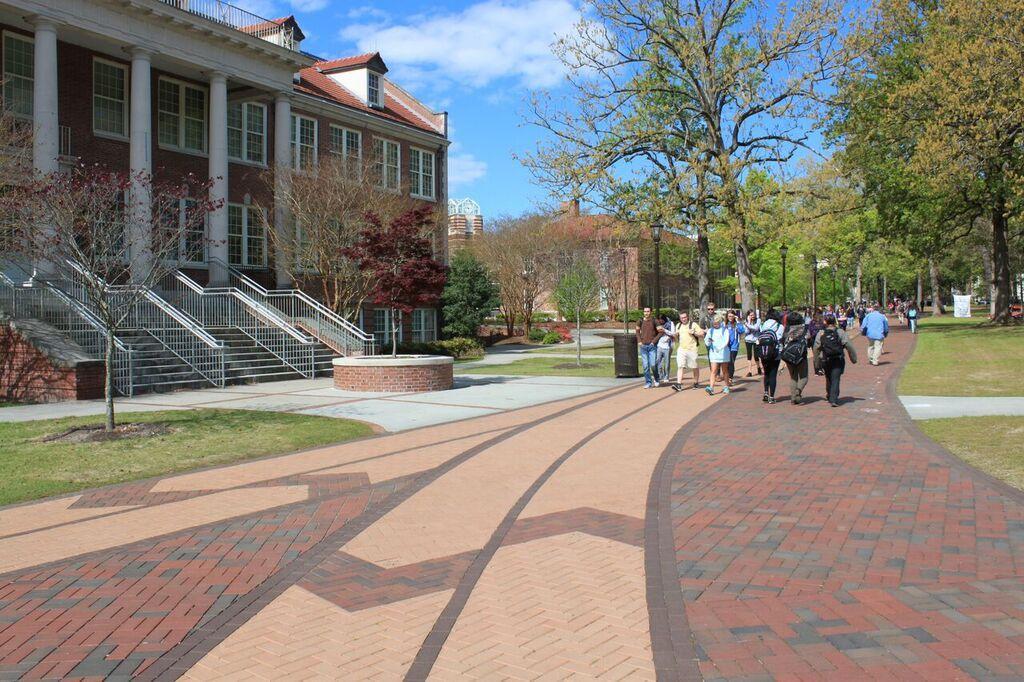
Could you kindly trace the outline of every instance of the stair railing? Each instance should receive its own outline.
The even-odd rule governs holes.
[[[236,328],[285,364],[306,378],[313,378],[315,374],[315,341],[295,328],[271,307],[257,301],[234,287],[203,287],[180,271],[166,282],[166,287],[175,293],[179,307],[206,327],[222,326]]]
[[[49,324],[78,344],[88,355],[99,360],[104,360],[107,341],[106,327],[87,307],[50,282],[36,279],[19,284],[0,272],[0,300],[4,301],[12,317],[40,320]],[[121,395],[132,397],[135,391],[135,362],[133,349],[115,334],[113,355],[112,378],[114,389]]]
[[[268,290],[236,268],[216,259],[210,259],[228,271],[230,284],[256,300],[275,309],[295,327],[315,337],[336,352],[346,356],[375,354],[375,338],[299,289],[286,289]]]
[[[224,344],[210,334],[198,324],[176,309],[150,288],[144,288],[137,285],[109,285],[112,306],[125,312],[121,328],[142,331],[154,339],[166,350],[215,387],[224,387],[226,379]],[[70,259],[67,263],[68,269],[68,293],[87,306],[92,306],[85,280],[90,277],[98,277]]]

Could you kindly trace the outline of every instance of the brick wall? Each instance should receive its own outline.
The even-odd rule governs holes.
[[[0,399],[21,402],[52,402],[68,400],[94,399],[103,397],[105,372],[102,361],[80,361],[69,366],[63,366],[53,361],[17,332],[4,323],[0,328]]]
[[[419,392],[447,390],[453,387],[453,363],[421,366],[372,366],[372,361],[368,361],[368,366],[334,366],[334,387],[340,390],[382,392]]]

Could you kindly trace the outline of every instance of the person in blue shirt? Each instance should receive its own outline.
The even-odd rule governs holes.
[[[738,355],[741,340],[746,330],[744,326],[739,320],[735,311],[729,310],[726,316],[726,327],[729,332],[729,354],[726,367],[727,375],[725,381],[727,387],[732,387],[735,371],[735,362]]]
[[[709,363],[711,368],[711,380],[705,391],[710,395],[714,395],[715,385],[721,371],[724,375],[730,354],[729,348],[730,342],[730,334],[725,325],[724,317],[719,313],[712,318],[711,325],[704,337],[708,350]],[[730,388],[726,384],[723,388],[723,394],[730,394]]]
[[[868,310],[861,323],[861,334],[867,338],[868,344],[868,357],[870,365],[877,366],[883,351],[883,342],[889,332],[889,326],[886,316],[877,310],[874,305],[869,305]]]

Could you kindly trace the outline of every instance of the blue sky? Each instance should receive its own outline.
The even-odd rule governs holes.
[[[580,14],[571,0],[442,0],[430,3],[388,0],[365,4],[338,0],[231,0],[236,4],[268,18],[294,14],[307,37],[302,49],[327,58],[378,50],[389,67],[389,76],[435,110],[448,111],[451,133],[449,194],[454,198],[472,197],[479,202],[486,217],[521,212],[548,198],[546,192],[532,183],[529,173],[513,157],[513,153],[532,150],[541,132],[523,122],[524,107],[531,89],[557,87],[563,73],[549,49],[557,34],[568,32]]]

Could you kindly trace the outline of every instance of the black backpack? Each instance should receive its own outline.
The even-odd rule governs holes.
[[[789,365],[797,365],[805,361],[807,353],[807,342],[805,337],[801,334],[800,336],[788,342],[784,347],[781,354],[781,359]]]
[[[827,361],[833,361],[842,359],[844,351],[844,347],[836,329],[826,329],[821,332],[820,347],[823,359]]]
[[[766,329],[760,332],[758,336],[758,346],[757,350],[758,356],[762,361],[775,361],[778,357],[778,338],[774,330]]]

